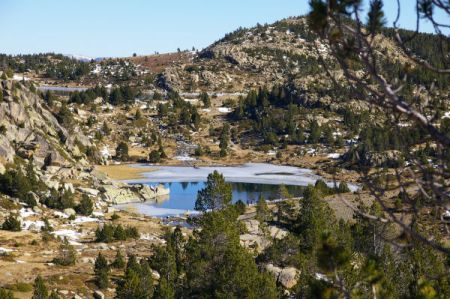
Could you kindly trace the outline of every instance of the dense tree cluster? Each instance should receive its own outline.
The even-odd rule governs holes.
[[[123,241],[129,239],[137,239],[140,235],[136,227],[129,226],[124,228],[122,225],[105,224],[101,227],[98,227],[95,232],[97,242],[103,242],[107,243],[117,241]]]
[[[170,128],[174,133],[177,132],[182,131],[182,126],[186,126],[191,129],[198,130],[200,125],[201,119],[200,115],[198,112],[197,107],[186,101],[181,98],[178,93],[173,91],[168,94],[168,98],[169,102],[165,103],[158,103],[158,115],[162,118],[166,118]]]
[[[1,70],[3,66],[10,69],[15,72],[22,73],[32,70],[43,73],[47,76],[54,79],[73,80],[77,80],[90,73],[91,69],[90,63],[77,60],[68,57],[61,54],[47,53],[40,53],[42,54],[18,55],[13,56],[11,55],[0,54]]]
[[[92,104],[96,98],[102,98],[106,102],[112,105],[121,105],[132,104],[138,94],[136,89],[128,85],[123,86],[115,87],[109,90],[102,86],[96,86],[85,91],[77,92],[72,93],[69,100],[70,103],[87,104]]]
[[[21,201],[31,206],[37,205],[33,197],[29,192],[37,192],[44,191],[46,188],[44,184],[40,181],[38,179],[33,167],[33,163],[31,161],[25,165],[25,173],[22,169],[22,167],[20,164],[16,164],[14,167],[8,168],[4,174],[0,174],[0,193],[1,193],[17,198]]]

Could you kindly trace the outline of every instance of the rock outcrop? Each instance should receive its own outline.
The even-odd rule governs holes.
[[[170,190],[161,185],[153,190],[149,186],[145,185],[130,185],[122,183],[110,182],[110,184],[101,185],[100,190],[102,193],[102,198],[107,202],[111,204],[121,204],[139,202],[157,202],[158,197],[164,196],[169,194]]]
[[[278,282],[282,285],[287,289],[289,289],[293,287],[298,283],[298,279],[300,274],[299,270],[293,267],[289,267],[283,268],[275,266],[272,264],[267,264],[266,266],[266,270],[270,273],[272,273],[277,282]]]
[[[0,90],[3,94],[3,100],[0,104],[0,159],[5,163],[12,163],[16,155],[27,159],[32,157],[36,165],[40,166],[44,165],[44,160],[51,165],[60,166],[67,166],[86,163],[84,159],[78,159],[82,155],[75,141],[81,142],[85,146],[91,146],[89,139],[80,132],[75,129],[69,133],[67,129],[61,125],[53,114],[44,103],[41,97],[34,90],[32,83],[27,82],[23,83],[10,80],[2,80],[0,83]]]

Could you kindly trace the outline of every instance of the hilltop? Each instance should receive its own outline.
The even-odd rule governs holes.
[[[305,17],[297,17],[251,28],[239,28],[202,50],[96,60],[50,53],[15,56],[1,55],[0,108],[0,223],[22,224],[22,232],[1,231],[0,266],[6,270],[0,276],[11,289],[20,277],[29,284],[35,277],[34,266],[50,280],[53,287],[66,290],[63,295],[83,294],[88,298],[94,289],[94,257],[101,251],[111,261],[116,251],[151,259],[153,254],[169,259],[176,249],[165,251],[153,246],[170,246],[192,234],[191,226],[169,233],[164,221],[113,209],[111,205],[132,202],[157,202],[166,189],[152,189],[146,185],[130,185],[110,179],[102,170],[112,173],[116,179],[135,179],[145,168],[130,170],[127,163],[150,163],[158,165],[183,165],[191,168],[204,165],[229,165],[250,162],[265,162],[309,168],[326,179],[337,179],[363,185],[368,177],[391,186],[381,198],[390,213],[410,219],[412,206],[401,201],[405,193],[393,183],[396,166],[413,164],[411,154],[416,154],[433,169],[441,168],[437,149],[424,131],[402,115],[396,115],[393,123],[387,121],[390,115],[382,114],[380,108],[356,97],[353,91],[358,88],[348,82],[328,47],[309,27]],[[305,212],[302,201],[284,196],[284,186],[280,186],[281,201],[257,206],[234,205],[224,214],[217,213],[219,225],[211,218],[208,228],[229,234],[239,258],[251,258],[254,274],[264,268],[276,278],[280,289],[293,291],[300,275],[300,250],[304,240],[298,226],[303,215],[311,217],[301,225],[317,224],[321,233],[323,227],[339,229],[343,240],[352,234],[358,244],[368,244],[374,228],[352,213],[355,206],[379,211],[373,195],[365,188],[354,193],[344,184],[332,189],[320,180],[308,189],[308,204],[318,205]],[[423,103],[420,110],[443,129],[450,125],[449,76],[432,76],[415,65],[394,42],[392,29],[384,29],[376,38],[376,55],[381,58],[380,72],[386,79],[401,78],[409,85],[399,93],[406,101]],[[413,52],[432,59],[439,50],[434,35],[418,34],[417,42],[408,44]],[[61,240],[65,236],[80,258],[69,265],[55,266],[54,261],[70,247]],[[388,238],[401,239],[399,226],[391,226],[386,234]],[[153,270],[150,276],[161,282],[166,278]],[[365,261],[354,255],[352,262],[359,267]],[[122,269],[113,269],[114,281],[121,277]],[[432,211],[425,206],[423,217],[435,217]],[[320,272],[312,272],[322,282],[328,282]],[[115,289],[103,290],[108,298],[114,295]],[[367,171],[367,177],[359,172],[361,168]],[[144,263],[136,268],[148,270]],[[63,89],[78,86],[77,91]],[[440,227],[444,242],[448,239]],[[243,252],[239,244],[250,250]],[[186,216],[174,220],[186,221]]]

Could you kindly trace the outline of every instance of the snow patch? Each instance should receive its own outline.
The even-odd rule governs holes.
[[[218,110],[219,112],[224,113],[229,113],[233,110],[231,108],[225,107],[219,107]]]
[[[4,254],[5,253],[13,252],[15,250],[11,249],[5,248],[4,247],[0,247],[0,253]]]
[[[32,216],[32,215],[36,215],[37,214],[30,209],[22,208],[19,213],[20,213],[20,217],[22,218],[26,218]]]
[[[23,81],[28,81],[31,79],[29,78],[19,74],[14,74],[12,79],[16,81],[20,81],[25,80]]]
[[[85,216],[81,216],[79,217],[78,217],[74,220],[71,222],[74,224],[78,224],[91,222],[95,222],[99,221],[99,219]]]
[[[44,227],[45,227],[45,223],[42,221],[30,221],[26,220],[22,222],[22,229],[26,230],[39,231]]]
[[[61,230],[60,230],[52,232],[51,234],[55,235],[57,237],[66,238],[70,240],[74,241],[78,240],[81,236],[81,234],[73,230],[65,229]]]
[[[188,156],[175,156],[174,159],[180,161],[195,161],[196,159],[192,157]]]

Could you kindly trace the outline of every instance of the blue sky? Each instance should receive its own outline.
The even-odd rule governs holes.
[[[135,52],[139,54],[150,54],[156,52],[175,52],[178,47],[182,49],[203,48],[239,26],[248,27],[253,26],[257,23],[270,23],[286,17],[306,14],[309,8],[307,0],[166,0],[162,1],[146,0],[0,0],[0,27],[2,31],[0,53],[12,54],[50,52],[84,55],[91,57],[120,56],[129,56]],[[414,28],[415,16],[412,0],[401,0],[405,12],[400,23],[404,28]],[[386,0],[385,11],[391,24],[396,12],[393,0]],[[424,31],[431,31],[431,25],[425,24]]]

